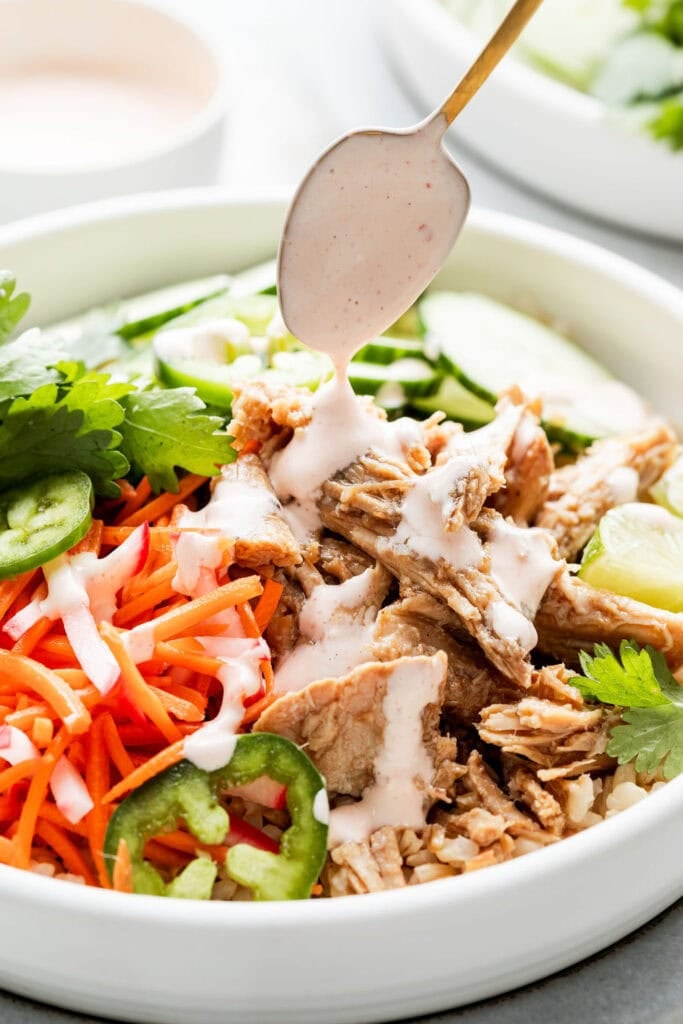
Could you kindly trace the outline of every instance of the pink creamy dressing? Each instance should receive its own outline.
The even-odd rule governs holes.
[[[438,702],[440,685],[446,675],[447,657],[441,652],[431,658],[424,658],[417,666],[414,662],[397,666],[389,678],[383,704],[385,723],[383,742],[375,762],[374,781],[364,792],[358,802],[338,807],[331,811],[328,844],[331,848],[342,843],[362,841],[375,830],[385,825],[401,824],[407,827],[418,828],[424,826],[425,816],[426,790],[432,778],[434,765],[423,741],[422,713],[427,705]]]
[[[282,661],[275,675],[275,690],[277,694],[300,690],[310,683],[324,678],[341,676],[368,659],[368,648],[373,636],[376,617],[376,609],[366,607],[373,582],[373,569],[369,568],[360,574],[338,585],[318,585],[305,601],[299,616],[300,642]]]
[[[2,161],[5,166],[23,169],[61,171],[94,167],[114,163],[162,145],[196,110],[196,97],[136,71],[110,67],[41,64],[0,70],[0,137],[3,141]]]

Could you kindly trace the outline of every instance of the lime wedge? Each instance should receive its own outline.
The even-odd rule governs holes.
[[[683,452],[671,467],[651,489],[650,494],[654,501],[679,516],[683,516]]]
[[[597,530],[585,550],[579,574],[584,581],[595,587],[636,599],[656,607],[676,612],[683,611],[683,520],[660,506],[642,503],[629,503],[610,510],[602,519]]]

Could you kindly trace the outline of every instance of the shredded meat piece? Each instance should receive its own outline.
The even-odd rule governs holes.
[[[368,456],[362,458],[324,485],[320,508],[324,524],[385,564],[401,581],[446,603],[454,613],[454,626],[464,628],[480,645],[488,659],[506,676],[522,686],[530,684],[531,672],[526,650],[519,639],[496,632],[487,611],[494,603],[508,605],[498,583],[487,570],[485,545],[481,567],[455,568],[443,559],[435,562],[402,546],[392,544],[391,539],[400,521],[402,502],[416,478],[406,467],[391,461]],[[474,527],[486,537],[491,531],[499,514],[488,508],[478,516]],[[461,515],[473,511],[467,503],[470,492],[459,494]],[[481,466],[477,466],[477,475],[486,472]],[[554,544],[548,537],[549,549]]]
[[[505,686],[503,678],[486,660],[477,647],[461,642],[444,624],[444,606],[427,595],[417,592],[381,610],[377,620],[372,651],[377,660],[384,661],[413,654],[432,654],[441,649],[448,655],[448,670],[444,707],[454,718],[465,723],[471,722],[489,701],[492,693]]]
[[[532,771],[522,767],[518,767],[512,771],[507,781],[508,789],[511,795],[529,808],[538,820],[543,828],[558,836],[562,835],[566,825],[565,816],[559,803],[553,795],[545,788]]]
[[[563,663],[544,667],[533,673],[531,685],[528,692],[540,698],[571,706],[580,709],[584,709],[584,699],[579,690],[570,683],[575,674],[567,669]]]
[[[632,436],[608,438],[597,442],[573,464],[557,469],[551,477],[548,499],[537,514],[536,525],[549,530],[557,540],[561,554],[569,561],[575,560],[593,533],[603,515],[611,508],[625,500],[633,500],[644,495],[674,460],[677,448],[677,440],[671,429],[662,422],[656,420],[649,429]],[[633,470],[633,491],[631,495],[624,493],[623,470]]]
[[[239,565],[251,568],[273,565],[279,567],[293,566],[301,561],[301,551],[292,531],[280,512],[280,506],[262,462],[258,455],[250,454],[243,456],[222,468],[220,479],[231,482],[244,483],[263,491],[272,496],[273,502],[273,510],[266,513],[258,522],[258,531],[254,531],[253,535],[236,537],[234,541],[234,559]]]
[[[468,773],[463,780],[475,794],[485,809],[494,815],[502,817],[505,823],[506,829],[512,836],[537,830],[537,826],[534,821],[515,806],[489,774],[479,751],[473,750],[470,755],[467,762]]]
[[[316,560],[316,565],[326,582],[330,582],[329,577],[339,582],[343,582],[358,575],[366,569],[373,565],[373,560],[364,552],[339,538],[327,535],[320,539],[318,556]]]
[[[228,431],[234,438],[234,445],[239,451],[249,442],[257,442],[261,447],[261,455],[267,461],[274,451],[286,444],[295,429],[306,426],[311,420],[313,405],[313,396],[307,389],[275,384],[262,380],[236,385],[232,409],[232,420]]]
[[[299,616],[304,599],[304,594],[297,582],[284,572],[279,572],[274,575],[276,580],[283,584],[283,592],[266,630],[265,637],[274,659],[280,659],[294,648],[299,638],[299,628],[298,624]]]
[[[540,402],[529,403],[518,388],[512,388],[499,403],[497,408],[502,408],[506,402],[523,407],[523,412],[507,450],[507,461],[505,471],[505,488],[491,497],[491,503],[503,516],[512,518],[517,524],[525,526],[531,523],[547,497],[550,478],[554,468],[553,453],[546,434],[539,422]]]
[[[503,815],[491,812],[482,807],[475,807],[465,813],[449,816],[449,824],[452,830],[460,831],[474,842],[483,847],[490,845],[501,838],[506,828],[506,822]]]
[[[520,756],[544,769],[552,769],[552,776],[539,771],[539,778],[547,779],[561,775],[579,774],[588,767],[598,769],[614,763],[605,753],[610,729],[618,720],[618,715],[602,707],[582,708],[535,697],[525,696],[514,704],[493,704],[482,711],[481,720],[477,727],[480,738],[485,742],[499,747],[506,753]]]
[[[373,782],[375,760],[382,744],[386,724],[383,705],[392,673],[398,666],[413,665],[417,671],[428,658],[414,657],[384,663],[372,662],[360,666],[338,679],[326,679],[310,684],[302,690],[288,693],[277,699],[261,716],[255,726],[255,731],[273,732],[287,737],[303,748],[324,776],[330,792],[358,796]],[[443,670],[443,679],[439,702],[425,706],[422,718],[425,745],[431,754],[436,776],[443,761],[454,755],[454,744],[439,734],[438,726],[446,673],[446,657],[437,655]]]
[[[546,592],[535,620],[541,650],[571,665],[578,665],[578,652],[591,648],[593,643],[604,642],[615,649],[622,640],[632,639],[644,646],[650,644],[665,655],[674,670],[683,663],[683,614],[670,612],[603,590],[594,588],[568,573],[563,573],[555,579]]]

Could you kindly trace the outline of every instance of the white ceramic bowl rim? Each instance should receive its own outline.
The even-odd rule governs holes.
[[[526,856],[474,873],[422,885],[355,898],[257,904],[186,901],[117,893],[57,881],[0,864],[0,901],[5,894],[67,913],[76,909],[101,924],[103,915],[134,924],[142,920],[163,924],[191,925],[218,931],[229,925],[251,930],[276,929],[284,934],[295,924],[326,929],[342,919],[359,925],[380,915],[387,919],[408,917],[415,908],[437,912],[447,902],[464,910],[484,897],[492,900],[508,887],[531,879],[540,892],[548,881],[580,867],[589,868],[593,858],[614,857],[643,831],[654,828],[673,815],[683,814],[683,775],[636,805],[594,827]],[[683,320],[683,292],[633,263],[592,244],[515,217],[474,208],[467,224],[480,233],[515,239],[577,261],[622,282],[674,311]],[[152,210],[199,209],[258,198],[265,203],[282,204],[284,194],[236,195],[213,189],[189,189],[109,200],[30,218],[0,229],[0,247],[9,245],[84,224],[101,223]]]
[[[85,177],[95,178],[100,175],[127,169],[167,155],[171,158],[174,152],[202,136],[223,117],[226,103],[226,87],[225,74],[220,60],[204,34],[191,25],[183,14],[167,12],[146,0],[108,0],[118,6],[133,9],[142,9],[167,22],[176,25],[183,30],[187,37],[203,50],[207,61],[210,61],[215,78],[215,85],[207,102],[161,142],[138,151],[127,157],[123,155],[117,160],[112,160],[97,166],[71,167],[54,171],[47,166],[13,164],[7,167],[3,166],[0,150],[0,174],[10,174],[35,179]]]

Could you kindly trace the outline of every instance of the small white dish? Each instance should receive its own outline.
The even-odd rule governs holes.
[[[507,57],[456,121],[452,130],[466,145],[507,174],[558,201],[618,225],[673,240],[683,240],[683,153],[678,153],[617,121],[604,104],[521,63],[512,56]],[[437,0],[384,0],[383,31],[392,61],[409,88],[429,110],[444,98],[484,44]]]
[[[402,890],[346,899],[273,904],[206,903],[126,895],[72,885],[0,866],[0,987],[91,1014],[161,1024],[362,1024],[440,1010],[515,988],[584,958],[636,928],[683,894],[683,775],[628,810],[583,833],[523,858],[475,873]],[[0,265],[14,268],[20,286],[35,296],[30,319],[34,324],[62,319],[93,305],[188,278],[241,269],[274,255],[287,208],[285,199],[242,200],[199,191],[124,199],[44,216],[0,229]],[[534,299],[539,308],[569,324],[582,344],[670,416],[680,418],[680,385],[676,374],[683,328],[683,293],[616,255],[571,237],[505,215],[474,210],[437,284],[481,291],[506,300]]]
[[[217,174],[225,112],[220,66],[211,49],[183,22],[137,0],[5,0],[0,5],[0,38],[2,45],[0,80],[0,221],[118,194],[214,183]]]

